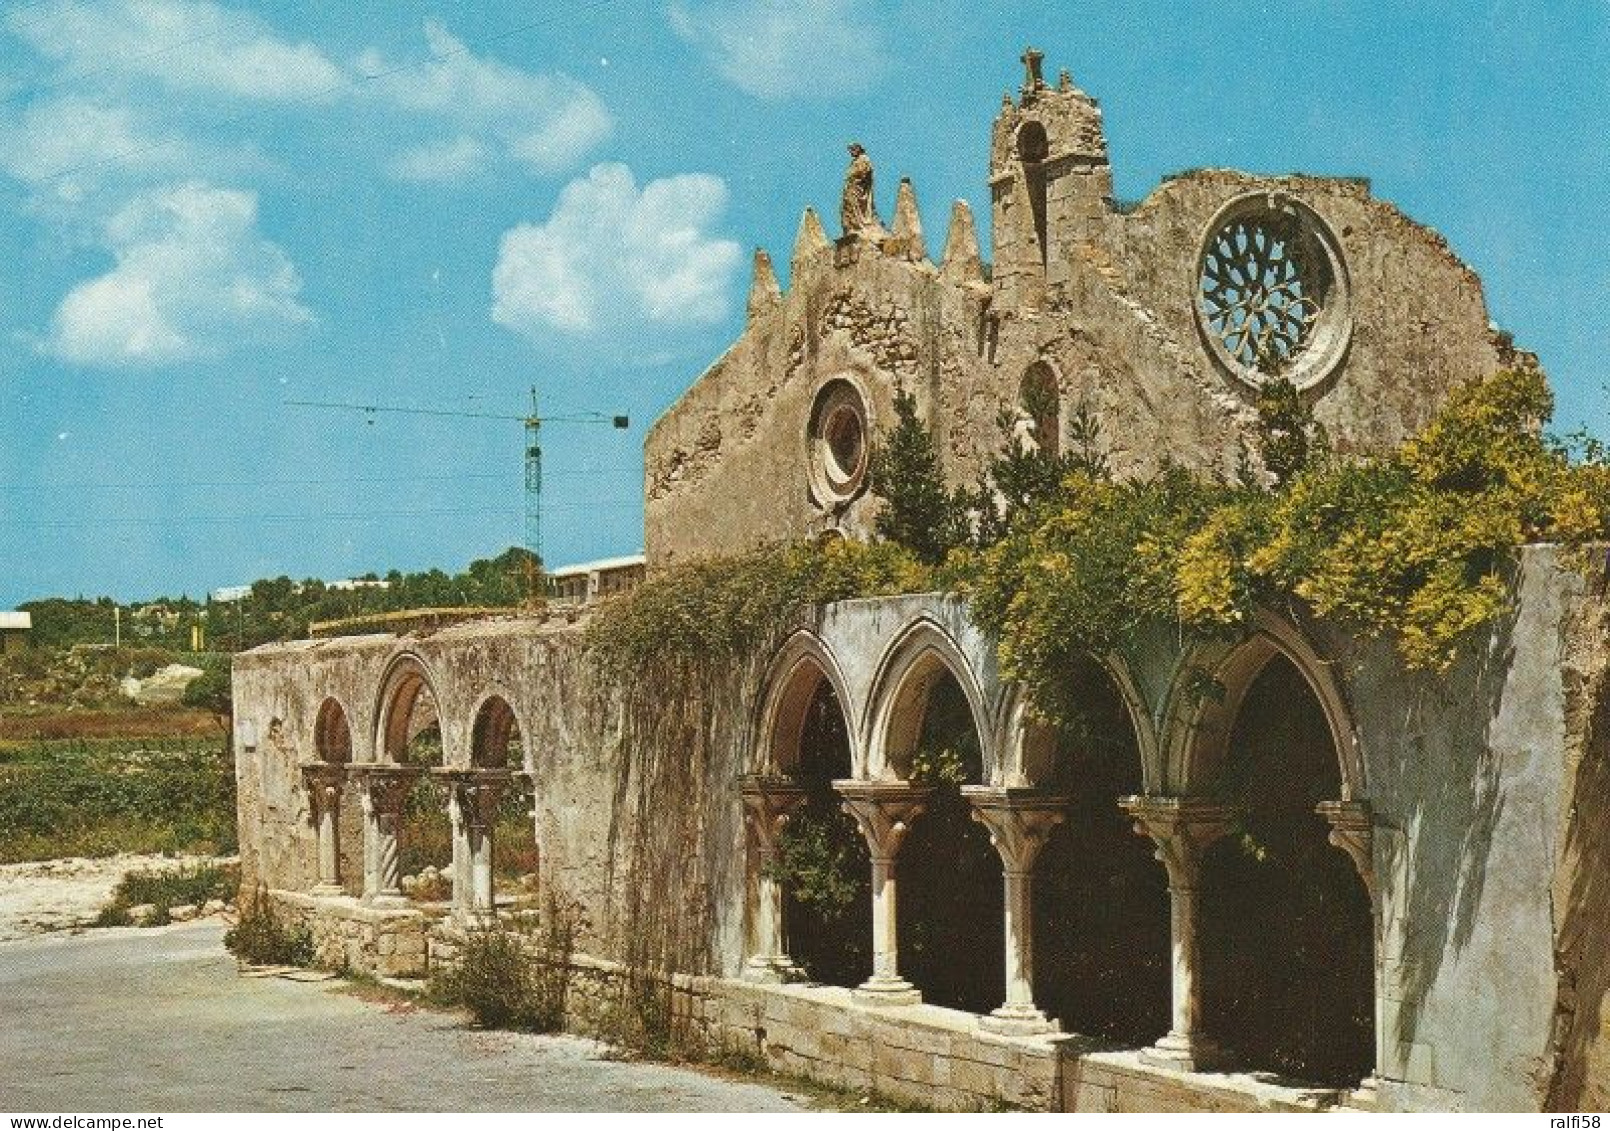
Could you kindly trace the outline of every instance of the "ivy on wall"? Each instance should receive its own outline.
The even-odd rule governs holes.
[[[1260,400],[1258,439],[1235,481],[1205,477],[1171,465],[1144,479],[1116,479],[1101,454],[1095,421],[1087,420],[1079,452],[1057,456],[1026,452],[1007,439],[978,491],[943,489],[932,444],[924,445],[911,398],[903,396],[898,422],[875,459],[874,486],[886,499],[880,542],[778,546],[659,571],[633,594],[600,610],[588,636],[610,662],[627,667],[670,656],[695,661],[736,657],[764,647],[806,607],[833,600],[945,588],[968,598],[977,623],[998,635],[1004,674],[1028,686],[1042,712],[1059,719],[1058,688],[1075,657],[1118,649],[1145,623],[1172,623],[1185,633],[1230,634],[1247,626],[1257,607],[1295,602],[1365,638],[1393,634],[1404,663],[1413,670],[1445,671],[1474,637],[1506,611],[1515,548],[1535,540],[1577,545],[1610,533],[1610,462],[1596,445],[1565,446],[1542,433],[1553,402],[1540,370],[1506,369],[1456,392],[1431,422],[1394,452],[1367,456],[1335,454],[1293,389],[1274,376]]]
[[[629,671],[650,662],[672,660],[727,662],[761,647],[810,606],[849,598],[925,591],[934,587],[934,574],[909,550],[894,541],[870,544],[833,540],[820,544],[768,545],[743,554],[679,565],[656,571],[627,597],[606,603],[588,625],[588,641],[612,668]]]
[[[1410,669],[1446,671],[1479,630],[1492,624],[1509,606],[1508,574],[1517,546],[1536,541],[1576,544],[1605,537],[1610,525],[1610,469],[1600,458],[1577,459],[1540,431],[1553,406],[1543,375],[1535,369],[1504,370],[1458,391],[1426,427],[1389,455],[1344,458],[1297,436],[1312,435],[1286,399],[1272,397],[1262,428],[1263,466],[1279,462],[1281,475],[1230,483],[1201,479],[1173,467],[1145,481],[1115,482],[1074,475],[1002,540],[979,552],[957,551],[948,564],[980,623],[999,634],[1005,674],[1027,683],[1054,716],[1057,676],[1078,652],[1116,648],[1144,620],[1160,618],[1201,634],[1232,632],[1249,624],[1256,607],[1299,599],[1317,614],[1367,638],[1394,633],[1401,658]]]

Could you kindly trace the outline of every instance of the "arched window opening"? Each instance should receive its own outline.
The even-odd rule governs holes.
[[[499,794],[496,823],[492,831],[496,883],[500,892],[514,894],[516,899],[533,899],[539,891],[540,857],[531,796],[523,780],[515,778]],[[517,717],[509,703],[499,695],[487,699],[478,712],[472,729],[471,762],[476,769],[524,771],[526,767],[525,741]]]
[[[1078,705],[1078,715],[1056,733],[1051,790],[1069,798],[1067,819],[1055,829],[1037,861],[1034,874],[1035,1002],[1070,1031],[1131,1046],[1147,1045],[1168,1030],[1170,1018],[1170,923],[1166,875],[1153,858],[1154,845],[1133,832],[1131,820],[1119,809],[1119,798],[1143,792],[1142,763],[1134,725],[1111,676],[1094,660],[1084,660],[1069,673],[1069,701]]]
[[[899,701],[899,707],[919,712],[907,718],[915,737],[907,755],[910,773],[937,787],[924,813],[914,822],[898,859],[901,969],[927,1003],[986,1014],[1000,1004],[1004,993],[1004,973],[1000,959],[1004,946],[1002,863],[985,827],[972,819],[972,808],[960,792],[961,785],[984,783],[982,745],[969,702],[956,676],[935,656],[930,656],[906,680],[923,689],[919,702]]]
[[[335,764],[346,764],[352,760],[352,741],[350,729],[345,711],[335,699],[326,699],[320,708],[315,727],[315,749],[319,760]]]
[[[792,864],[791,882],[784,885],[784,924],[790,955],[812,981],[849,987],[862,983],[872,968],[870,865],[865,841],[842,809],[842,800],[830,783],[853,776],[851,747],[843,708],[829,680],[813,669],[800,675],[816,684],[796,730],[797,746],[787,763],[790,776],[806,793],[782,834],[785,864]]]
[[[1043,125],[1036,121],[1029,121],[1019,129],[1017,137],[1019,158],[1024,170],[1037,244],[1037,251],[1042,269],[1048,260],[1047,187],[1044,163],[1049,154],[1048,136]]]
[[[1198,906],[1204,1028],[1244,1067],[1269,1070],[1327,1086],[1354,1086],[1374,1069],[1374,933],[1369,896],[1349,857],[1328,842],[1329,826],[1314,807],[1341,795],[1339,759],[1322,706],[1298,669],[1280,654],[1269,661],[1248,688],[1231,731],[1227,756],[1210,791],[1240,807],[1239,825],[1207,851],[1201,874]]]
[[[392,694],[384,731],[386,752],[391,760],[427,771],[415,779],[403,804],[398,863],[402,893],[413,901],[429,904],[445,903],[452,896],[452,831],[440,785],[428,771],[443,764],[444,752],[437,702],[428,682],[417,672],[404,672]]]
[[[1021,411],[1033,427],[1035,445],[1040,451],[1053,458],[1060,454],[1060,391],[1054,370],[1044,362],[1036,362],[1025,373],[1021,382],[1019,403]]]
[[[337,869],[338,881],[343,893],[355,897],[362,894],[363,880],[363,814],[356,788],[349,780],[339,799],[335,813]],[[344,766],[352,761],[353,748],[350,725],[345,711],[337,700],[329,697],[321,705],[315,724],[314,737],[317,760]]]

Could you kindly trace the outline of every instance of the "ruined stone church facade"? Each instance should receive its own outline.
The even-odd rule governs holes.
[[[583,1026],[642,956],[641,906],[680,908],[672,992],[677,1018],[709,1043],[753,1050],[781,1069],[942,1106],[1094,1110],[1325,1108],[1484,1110],[1603,1107],[1610,1096],[1610,720],[1601,578],[1554,547],[1527,547],[1519,559],[1513,613],[1451,675],[1433,683],[1403,671],[1389,641],[1360,641],[1295,609],[1267,610],[1242,640],[1189,643],[1160,630],[1074,674],[1098,725],[1079,743],[1039,727],[961,602],[932,593],[817,608],[715,700],[707,688],[652,688],[665,707],[702,696],[704,722],[668,794],[665,752],[647,758],[641,689],[621,688],[589,653],[575,618],[509,617],[442,628],[270,645],[236,659],[236,729],[244,877],[314,929],[323,963],[409,978],[451,961],[468,925],[513,913],[522,896],[497,864],[518,855],[536,891],[560,891],[587,909],[573,1013]],[[767,254],[757,251],[745,331],[653,428],[645,445],[646,550],[649,570],[781,539],[871,536],[868,454],[905,389],[935,434],[947,478],[970,485],[1002,442],[1064,446],[1079,415],[1098,417],[1115,471],[1142,476],[1168,462],[1230,475],[1245,457],[1257,388],[1275,359],[1344,453],[1386,449],[1426,422],[1452,388],[1506,365],[1535,364],[1489,323],[1478,280],[1437,236],[1351,180],[1201,170],[1173,177],[1132,208],[1115,202],[1099,105],[1030,51],[990,136],[991,255],[985,260],[968,205],[954,205],[941,257],[931,260],[913,186],[901,181],[887,227],[876,209],[871,162],[854,146],[836,241],[807,209],[782,291]],[[820,818],[865,845],[864,901],[831,923],[787,891],[773,865],[781,829]],[[965,784],[949,802],[914,780],[914,762],[940,734],[963,733]],[[438,798],[446,898],[418,894],[422,845],[405,843],[421,799]],[[509,805],[527,815],[511,845]]]

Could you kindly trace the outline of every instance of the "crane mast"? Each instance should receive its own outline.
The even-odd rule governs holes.
[[[544,563],[542,539],[542,489],[543,483],[541,429],[544,423],[608,424],[619,431],[629,428],[629,416],[622,414],[613,415],[592,411],[545,417],[539,412],[537,388],[533,385],[530,389],[531,406],[528,414],[517,416],[505,414],[363,403],[292,400],[284,402],[291,406],[362,411],[371,425],[378,413],[389,413],[472,419],[518,420],[524,428],[524,478],[523,537],[526,552],[525,575],[527,599],[534,600],[542,596]]]

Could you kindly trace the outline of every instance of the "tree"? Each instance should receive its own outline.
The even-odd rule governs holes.
[[[225,657],[222,662],[210,662],[203,670],[203,674],[190,682],[186,687],[181,700],[183,705],[209,711],[214,715],[224,733],[227,744],[232,733],[232,668]]]
[[[874,453],[871,466],[871,487],[885,501],[873,524],[878,536],[906,547],[926,564],[939,564],[951,548],[960,545],[968,535],[967,511],[969,502],[966,491],[952,491],[945,486],[933,437],[917,416],[915,397],[904,389],[895,390],[896,423]]]

